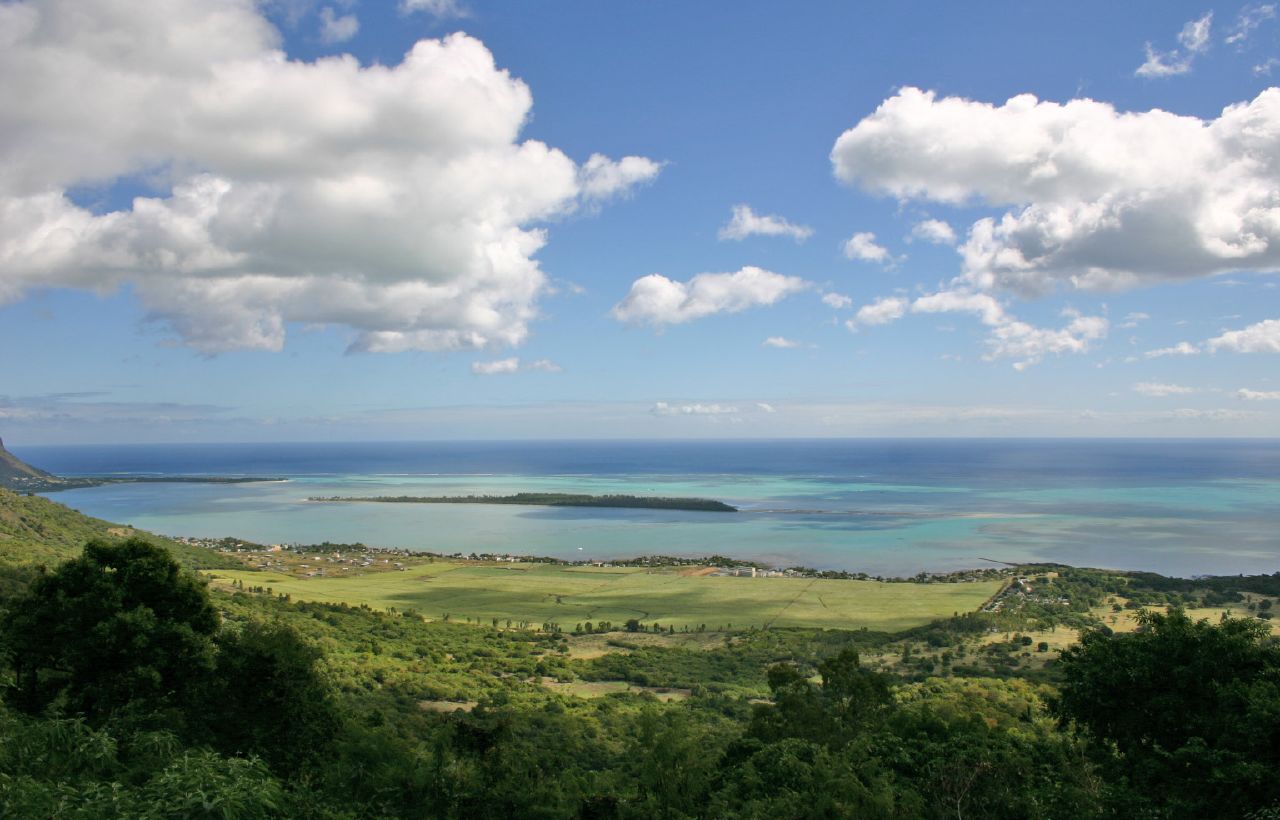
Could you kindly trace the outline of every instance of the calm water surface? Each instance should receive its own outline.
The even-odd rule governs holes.
[[[39,447],[14,449],[21,458],[64,475],[124,474],[281,476],[289,481],[229,485],[161,484],[116,485],[51,494],[53,498],[91,515],[170,535],[235,536],[262,542],[353,542],[445,552],[505,552],[575,558],[604,558],[644,554],[699,555],[718,553],[773,562],[897,575],[979,566],[987,559],[1006,561],[1042,560],[1189,575],[1280,571],[1280,441],[795,440],[760,442],[495,442]],[[472,505],[318,504],[309,496],[509,494],[520,490],[712,497],[742,508],[739,514]]]

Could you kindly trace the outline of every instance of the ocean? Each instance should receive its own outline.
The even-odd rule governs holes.
[[[62,475],[202,475],[284,477],[288,481],[239,484],[151,483],[107,486],[49,494],[52,498],[90,515],[168,535],[238,537],[264,543],[352,542],[446,553],[490,552],[597,559],[653,554],[695,556],[715,553],[787,566],[797,565],[901,576],[1012,562],[1044,561],[1181,575],[1280,572],[1280,440],[840,440],[712,441],[433,442],[55,446],[14,447],[19,458]],[[737,514],[674,511],[465,505],[324,504],[306,501],[310,496],[508,494],[525,491],[691,496],[722,500],[741,509]]]

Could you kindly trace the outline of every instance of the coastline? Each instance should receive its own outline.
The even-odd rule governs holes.
[[[766,564],[907,577],[983,566],[982,555],[1020,563],[1047,561],[1180,576],[1274,572],[1280,560],[1280,442],[1244,449],[1229,445],[1113,442],[877,442],[828,440],[823,442],[667,443],[656,449],[636,443],[548,443],[379,445],[128,447],[92,448],[35,463],[73,476],[118,479],[91,489],[60,487],[49,495],[99,518],[129,522],[149,530],[184,534],[235,533],[263,543],[354,541],[429,552],[503,552],[603,560],[657,553],[692,557],[716,552]],[[740,509],[736,515],[713,516],[678,510],[466,504],[325,504],[305,501],[307,497],[508,495],[523,492],[715,498]],[[159,482],[172,477],[237,479],[223,483]]]

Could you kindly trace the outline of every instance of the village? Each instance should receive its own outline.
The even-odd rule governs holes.
[[[282,572],[298,577],[352,576],[372,572],[405,571],[420,564],[441,561],[510,564],[550,564],[571,567],[672,569],[699,570],[698,574],[711,577],[762,578],[797,578],[924,583],[950,583],[1008,578],[1015,571],[1011,567],[975,569],[941,573],[921,573],[908,578],[886,577],[860,572],[824,570],[798,566],[778,568],[756,562],[729,558],[718,554],[694,557],[661,555],[645,555],[628,558],[573,560],[506,553],[448,553],[368,546],[362,543],[262,544],[232,537],[166,536],[183,544],[213,550],[236,558],[251,569]],[[997,612],[1005,594],[1029,593],[1030,587],[1014,583],[987,605]]]

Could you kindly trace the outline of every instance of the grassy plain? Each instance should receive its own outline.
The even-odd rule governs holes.
[[[538,564],[439,561],[410,566],[404,570],[343,576],[304,577],[272,571],[220,570],[208,573],[215,583],[243,582],[245,586],[270,587],[275,594],[288,593],[293,599],[367,605],[376,609],[415,610],[434,620],[448,614],[452,621],[506,619],[534,624],[553,622],[570,631],[578,623],[608,621],[618,626],[633,618],[645,624],[691,628],[806,627],[897,631],[979,607],[1000,588],[998,581],[926,584],[796,578],[709,577],[671,571],[624,567],[607,568]]]

